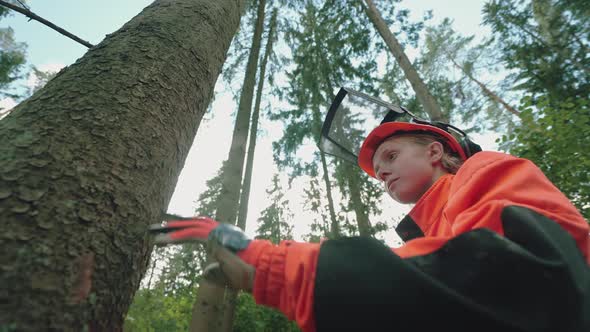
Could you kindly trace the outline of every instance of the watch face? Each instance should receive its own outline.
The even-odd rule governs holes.
[[[379,126],[387,115],[386,121],[408,121],[411,117],[408,112],[399,107],[363,93],[342,87],[334,99],[325,119],[322,130],[320,141],[320,148],[324,153],[329,154],[350,162],[356,164],[359,151],[364,140],[373,129]]]

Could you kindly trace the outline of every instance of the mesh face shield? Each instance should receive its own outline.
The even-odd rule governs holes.
[[[439,122],[432,122],[420,119],[402,107],[391,104],[377,98],[346,88],[341,88],[334,99],[323,124],[320,141],[320,148],[324,153],[329,154],[357,165],[359,152],[365,140],[374,129],[387,122],[400,122],[428,128],[437,127],[434,129],[453,144],[465,159],[482,149],[479,146],[469,140],[464,132],[453,126]]]
[[[391,118],[398,121],[409,121],[411,117],[407,112],[399,107],[360,92],[345,88],[341,88],[334,100],[328,112],[322,128],[320,143],[320,148],[323,152],[356,164],[358,154],[364,140],[373,129],[380,125],[386,115],[391,112]]]

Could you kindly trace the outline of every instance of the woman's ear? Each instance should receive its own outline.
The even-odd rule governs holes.
[[[441,161],[443,157],[444,152],[444,148],[441,142],[436,141],[431,143],[428,146],[428,152],[432,163],[436,163]]]

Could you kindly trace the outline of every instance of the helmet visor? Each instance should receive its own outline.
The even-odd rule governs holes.
[[[364,140],[373,129],[377,127],[383,122],[397,121],[404,122],[413,122],[416,118],[406,110],[400,107],[360,92],[345,88],[341,88],[334,100],[326,116],[323,126],[320,141],[320,148],[324,153],[332,155],[350,162],[357,165],[357,157]]]

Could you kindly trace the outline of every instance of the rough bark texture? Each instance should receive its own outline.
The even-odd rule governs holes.
[[[403,70],[406,77],[410,83],[420,103],[433,121],[447,121],[436,99],[432,96],[427,87],[409,60],[399,42],[387,26],[380,13],[374,4],[372,0],[365,0],[367,6],[366,11],[369,18],[394,56],[397,62]]]
[[[159,221],[168,204],[203,114],[206,110],[232,38],[238,28],[242,0],[162,0],[154,3],[62,72],[0,122],[0,260],[0,330],[35,331],[120,331],[128,308],[147,266],[151,247],[145,231],[147,225]]]

